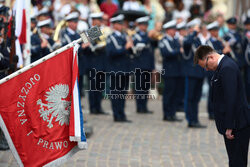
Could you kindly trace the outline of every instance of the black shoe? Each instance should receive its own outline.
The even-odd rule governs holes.
[[[143,111],[147,114],[153,114],[153,111],[151,111],[147,109]]]
[[[178,118],[179,117],[173,116],[166,116],[162,119],[165,121],[174,122],[180,122],[183,120]]]
[[[142,114],[140,113],[144,113],[144,110],[137,110],[137,113]]]
[[[121,122],[123,120],[119,118],[114,118],[114,122]]]
[[[214,120],[215,119],[214,114],[209,114],[209,120]]]
[[[2,144],[1,142],[0,146],[0,150],[5,151],[5,150],[9,150],[9,148],[8,144]]]
[[[123,123],[132,123],[132,121],[130,120],[124,119],[116,118],[115,117],[114,122]]]
[[[104,112],[102,109],[98,111],[97,110],[97,114],[104,115],[109,115],[109,113]]]
[[[153,114],[153,112],[146,109],[147,110],[137,110],[137,113],[142,114]]]
[[[203,125],[198,122],[196,123],[189,123],[188,126],[190,128],[206,128],[208,126]]]
[[[123,119],[122,122],[123,123],[132,123],[132,121],[127,119]]]
[[[173,122],[173,120],[171,116],[164,116],[163,121],[168,121]]]
[[[97,115],[98,113],[99,112],[95,109],[91,109],[90,112],[90,114],[94,114]]]

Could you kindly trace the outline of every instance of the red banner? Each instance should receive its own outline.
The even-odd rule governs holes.
[[[8,142],[12,152],[20,166],[37,166],[52,165],[58,164],[77,151],[76,142],[69,141],[69,116],[71,107],[72,89],[72,74],[73,54],[74,50],[71,48],[42,63],[19,75],[0,85],[0,116],[0,123]]]

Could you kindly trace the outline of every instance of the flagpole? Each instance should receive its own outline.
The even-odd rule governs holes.
[[[9,80],[17,76],[34,67],[51,58],[68,49],[75,45],[77,43],[78,43],[82,42],[87,43],[89,42],[89,38],[88,37],[85,33],[85,32],[81,34],[81,38],[78,39],[59,49],[38,60],[34,62],[33,63],[28,65],[13,73],[0,80],[0,85]]]
[[[26,5],[25,3],[26,7],[25,5],[26,11],[26,20],[27,24],[26,29],[26,37],[27,43],[25,44],[24,55],[24,66],[26,66],[30,64],[31,62],[31,56],[30,58],[31,54],[31,20],[30,16],[31,12],[30,8],[31,6],[31,0],[27,0],[25,1]]]

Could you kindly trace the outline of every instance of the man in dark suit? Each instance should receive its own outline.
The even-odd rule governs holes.
[[[195,51],[194,63],[199,65],[207,70],[214,71],[214,74],[211,80],[212,88],[212,99],[216,125],[219,133],[223,135],[229,159],[229,167],[247,167],[248,152],[250,132],[250,114],[241,76],[240,72],[239,67],[233,59],[227,56],[221,55],[217,53],[209,46],[201,46]]]
[[[220,41],[219,36],[219,23],[216,21],[213,22],[207,25],[207,29],[211,35],[211,36],[206,42],[207,46],[208,45],[215,50],[218,54],[222,54],[223,53],[225,54],[228,48],[226,46],[224,49],[223,43]],[[209,117],[210,120],[212,120],[214,119],[214,115],[213,106],[211,99],[212,93],[211,84],[209,84],[208,102],[207,105]],[[209,82],[210,82],[211,79],[214,73],[213,71],[207,71],[206,74],[206,76]]]

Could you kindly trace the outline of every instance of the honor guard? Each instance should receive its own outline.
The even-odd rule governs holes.
[[[3,39],[1,35],[0,40],[0,79],[4,78],[6,75],[7,77],[7,73],[10,66],[9,61],[9,53],[6,47],[5,49],[3,45]],[[2,33],[1,34],[2,36]]]
[[[243,43],[243,58],[244,56],[246,67],[245,65],[244,75],[246,92],[248,103],[250,103],[250,18],[248,18],[244,21],[245,29]]]
[[[186,114],[186,118],[188,122],[188,127],[193,128],[203,128],[206,126],[201,125],[198,119],[198,104],[200,100],[202,91],[203,80],[205,75],[204,74],[204,70],[200,67],[196,65],[193,64],[193,59],[196,48],[201,45],[201,41],[200,40],[197,36],[199,31],[200,31],[199,26],[201,22],[200,19],[196,18],[187,23],[187,27],[189,28],[189,33],[185,38],[183,44],[184,52],[183,57],[185,62],[184,67],[186,77],[185,82],[185,100],[184,109]]]
[[[43,7],[42,9],[38,11],[37,15],[37,19],[38,21],[42,21],[45,20],[50,19],[50,15],[49,12],[50,12],[48,7]],[[54,22],[51,22],[51,26],[53,23]]]
[[[7,42],[5,38],[4,40],[5,29],[8,27],[5,27],[8,20],[7,15],[8,17],[8,12],[9,8],[0,4],[0,79],[1,79],[8,75],[8,70],[13,67],[11,67],[9,57],[9,49],[6,48],[6,44],[5,43]],[[0,150],[8,150],[9,148],[8,144],[3,133],[1,129],[0,130]],[[13,57],[18,60],[18,57],[16,56]]]
[[[37,34],[33,34],[31,37],[31,62],[33,62],[45,56],[54,51],[55,47],[55,43],[51,37],[50,38],[52,29],[51,24],[52,20],[50,19],[46,19],[48,20],[39,21],[37,25],[38,29]]]
[[[244,63],[242,53],[242,47],[241,43],[242,41],[240,33],[236,30],[237,26],[237,19],[235,17],[231,17],[233,18],[230,18],[226,21],[228,25],[229,31],[225,35],[223,38],[225,42],[229,45],[230,45],[231,50],[230,54],[226,54],[229,56],[233,58],[239,66],[241,68],[243,67]]]
[[[31,16],[31,31],[32,35],[37,33],[37,23],[36,16]]]
[[[178,100],[177,107],[177,111],[184,111],[184,103],[185,85],[185,72],[183,67],[184,65],[183,56],[181,56],[180,61],[180,76],[179,87],[177,91]],[[176,33],[175,38],[177,38],[180,45],[181,54],[183,54],[183,42],[186,35],[187,35],[186,22],[182,22],[176,25],[177,32]]]
[[[5,47],[4,48],[3,39],[3,32],[4,32],[2,28],[1,32],[0,43],[0,79],[5,78],[3,77],[7,76],[8,71],[10,67],[9,58],[9,53]],[[9,148],[9,147],[2,131],[1,129],[0,132],[0,150],[8,150]]]
[[[102,95],[103,91],[99,90],[97,90],[97,85],[101,85],[100,84],[101,81],[94,79],[96,77],[96,73],[99,72],[104,72],[105,70],[105,63],[107,58],[106,51],[106,42],[104,36],[100,36],[96,41],[92,41],[89,46],[84,49],[83,50],[83,54],[85,57],[87,63],[86,64],[86,74],[88,78],[89,84],[89,99],[90,113],[93,114],[106,114],[103,110],[101,106]],[[95,26],[101,27],[103,14],[104,13],[101,12],[97,13],[91,13],[90,16],[93,28]]]
[[[173,20],[168,22],[163,25],[163,29],[165,30],[165,34],[163,38],[160,42],[159,45],[162,57],[163,57],[163,68],[165,72],[163,76],[164,80],[163,104],[163,120],[166,121],[181,121],[183,120],[177,118],[176,116],[176,112],[178,100],[178,96],[177,96],[180,73],[180,60],[181,56],[180,47],[179,41],[175,38],[176,28],[176,20]]]
[[[79,33],[77,33],[77,28],[79,17],[79,13],[77,12],[73,12],[71,13],[70,13],[64,18],[67,23],[67,24],[66,28],[61,31],[60,36],[61,41],[63,46],[64,46],[74,41],[75,40],[79,39],[80,37]]]
[[[138,30],[132,37],[136,52],[134,56],[133,62],[133,66],[136,72],[135,73],[135,94],[138,95],[142,95],[142,98],[139,98],[141,96],[137,96],[138,98],[136,98],[137,113],[152,113],[154,112],[148,110],[147,105],[147,95],[149,91],[151,84],[147,84],[149,80],[143,79],[141,79],[142,73],[148,73],[152,72],[155,68],[154,59],[154,54],[151,42],[153,41],[148,37],[147,29],[148,27],[148,23],[150,19],[147,15],[146,17],[142,17],[137,19],[136,22],[138,25]]]
[[[126,39],[126,35],[123,31],[123,24],[124,16],[120,14],[120,15],[111,18],[110,21],[112,24],[114,31],[107,39],[107,48],[108,66],[108,70],[110,73],[110,91],[112,107],[114,119],[115,122],[132,122],[128,120],[127,119],[124,111],[125,107],[125,100],[124,95],[126,95],[129,84],[129,76],[128,72],[132,71],[131,70],[130,57],[130,51],[133,46],[133,45],[132,41],[127,41]]]
[[[68,14],[64,19],[66,21],[67,25],[64,29],[61,30],[60,35],[60,40],[63,46],[64,46],[80,38],[80,34],[77,31],[78,22],[79,18],[79,13],[77,12],[72,12]],[[83,87],[83,76],[85,72],[85,58],[83,55],[83,47],[84,49],[87,45],[88,44],[80,43],[81,46],[78,51],[79,69],[79,85],[80,93],[81,97],[83,95],[82,91]]]
[[[223,50],[224,48],[223,44],[219,39],[219,23],[216,21],[213,22],[207,25],[207,29],[211,35],[211,36],[207,42],[207,46],[208,45],[212,48],[219,54],[223,54]],[[209,117],[210,120],[213,120],[214,118],[213,106],[212,101],[212,91],[210,82],[214,73],[215,72],[209,71],[207,71],[206,74],[208,79],[209,87],[208,103],[207,106]]]

